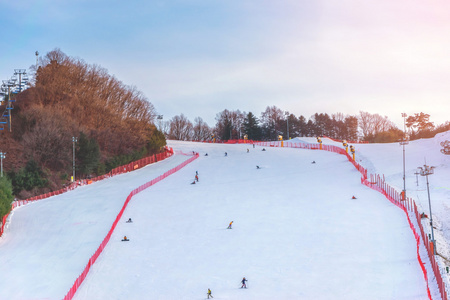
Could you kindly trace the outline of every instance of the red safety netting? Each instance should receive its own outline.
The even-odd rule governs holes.
[[[106,236],[96,251],[89,260],[83,271],[75,281],[73,285],[64,298],[64,300],[71,300],[82,283],[86,277],[91,267],[95,262],[106,246],[110,239],[112,234],[114,231],[126,208],[133,196],[144,190],[167,177],[172,174],[176,172],[199,157],[199,154],[194,152],[195,155],[181,164],[152,180],[140,186],[131,192],[126,199],[122,208],[118,214]]]
[[[7,219],[12,210],[20,206],[25,205],[31,202],[43,199],[64,193],[83,185],[90,184],[94,182],[120,174],[132,171],[143,167],[149,164],[159,161],[163,160],[168,157],[174,154],[173,148],[166,147],[164,152],[147,157],[116,168],[112,170],[106,174],[93,178],[89,179],[82,179],[72,183],[66,187],[59,190],[50,192],[23,200],[18,200],[13,202],[11,208],[10,212],[3,217],[1,226],[0,231],[0,236],[2,236]]]

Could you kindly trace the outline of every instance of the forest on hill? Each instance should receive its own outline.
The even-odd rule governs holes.
[[[153,124],[156,115],[154,106],[134,87],[127,86],[99,66],[87,64],[82,60],[69,57],[60,50],[56,49],[41,58],[30,87],[14,95],[14,105],[11,121],[11,130],[2,130],[0,136],[1,150],[8,156],[3,161],[4,170],[12,184],[13,195],[20,199],[60,188],[71,181],[73,162],[73,148],[75,148],[76,179],[103,174],[120,165],[160,152],[166,144],[165,137]]]

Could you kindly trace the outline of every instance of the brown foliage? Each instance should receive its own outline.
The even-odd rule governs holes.
[[[109,74],[106,69],[96,65],[90,65],[81,60],[69,57],[57,48],[47,54],[41,61],[35,77],[35,85],[17,96],[15,115],[13,119],[14,133],[14,138],[23,145],[23,157],[27,160],[31,158],[48,168],[56,170],[70,166],[72,151],[72,136],[78,136],[80,131],[96,139],[99,145],[103,158],[118,155],[130,153],[146,145],[155,130],[153,123],[155,115],[155,110],[152,104],[134,87],[127,86]]]

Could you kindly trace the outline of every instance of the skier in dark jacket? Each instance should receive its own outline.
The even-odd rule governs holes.
[[[246,281],[248,281],[244,276],[241,282],[242,284],[241,288],[247,288],[246,283]]]

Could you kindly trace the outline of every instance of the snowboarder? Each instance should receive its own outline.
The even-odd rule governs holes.
[[[125,222],[130,223],[132,223],[132,219],[130,218]]]
[[[241,281],[242,285],[241,288],[247,288],[246,283],[246,281],[248,281],[244,276],[243,279]]]
[[[125,235],[124,238],[123,237],[122,241],[129,241],[129,240]]]
[[[210,296],[212,298],[214,298],[211,293],[211,291],[208,287],[207,297],[209,300]]]
[[[226,228],[228,229],[232,229],[232,227],[233,221],[232,221],[228,224],[230,225]]]

